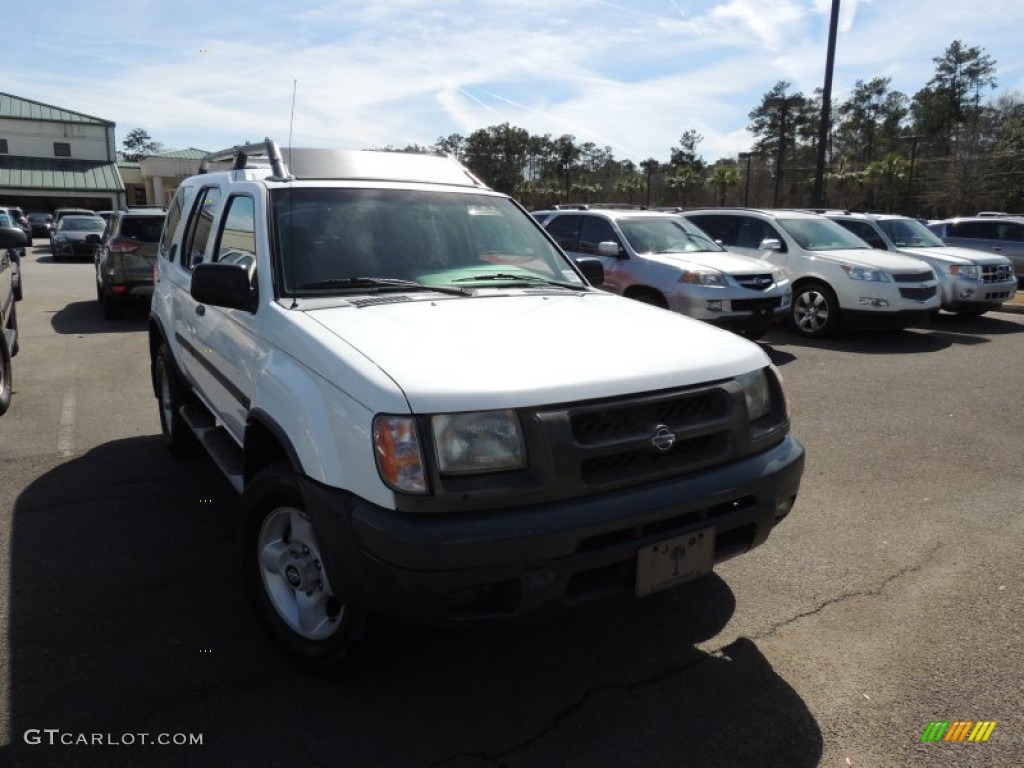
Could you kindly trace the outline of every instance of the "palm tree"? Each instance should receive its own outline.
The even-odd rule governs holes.
[[[726,195],[729,188],[737,186],[740,181],[740,174],[738,169],[734,165],[725,163],[715,165],[708,177],[708,181],[717,192],[718,206],[725,206]]]

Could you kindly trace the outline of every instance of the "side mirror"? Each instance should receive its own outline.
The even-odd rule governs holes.
[[[253,312],[253,293],[247,268],[239,264],[217,263],[198,263],[192,273],[190,295],[199,303]]]
[[[766,238],[759,244],[759,249],[763,251],[774,251],[779,252],[783,250],[783,244],[778,238]]]
[[[602,262],[594,257],[582,256],[575,259],[575,263],[589,283],[594,287],[598,287],[604,283],[604,268]],[[605,246],[605,243],[600,244]]]
[[[0,248],[17,248],[26,245],[26,238],[24,232],[20,228],[14,227],[0,227]]]
[[[613,241],[603,241],[598,244],[597,250],[599,255],[619,258],[623,256],[623,251],[619,245],[619,244]]]

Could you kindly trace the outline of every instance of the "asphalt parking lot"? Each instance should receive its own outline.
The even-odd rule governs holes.
[[[784,374],[796,435],[807,447],[807,467],[797,507],[762,548],[720,566],[710,578],[642,601],[607,604],[534,625],[409,631],[381,663],[351,680],[319,680],[291,667],[267,640],[243,600],[235,569],[234,525],[238,499],[208,460],[172,460],[161,447],[141,314],[103,321],[88,263],[55,264],[41,246],[24,261],[25,300],[18,305],[22,350],[14,360],[15,400],[0,424],[0,647],[0,765],[443,766],[447,768],[562,766],[1020,766],[1024,760],[1023,579],[1019,562],[1024,533],[1024,462],[1021,457],[1024,314],[1005,311],[970,320],[942,314],[928,329],[844,335],[830,342],[803,342],[779,329],[762,344]],[[921,742],[932,721],[995,721],[988,742]],[[202,744],[143,743],[198,735]]]

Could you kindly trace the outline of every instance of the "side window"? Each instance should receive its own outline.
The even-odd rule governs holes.
[[[237,263],[245,265],[252,275],[256,260],[254,199],[244,196],[236,196],[229,199],[212,258],[214,262]]]
[[[577,244],[581,221],[581,217],[577,215],[559,215],[547,223],[545,227],[561,248],[566,251],[578,251]]]
[[[725,245],[737,245],[738,232],[741,222],[740,218],[721,215],[701,215],[689,217],[690,221],[695,224],[713,240],[719,241]]]
[[[861,221],[855,221],[839,220],[838,223],[851,232],[867,242],[873,248],[883,250],[888,250],[884,241],[871,225]]]
[[[1000,225],[1000,239],[1005,241],[1020,242],[1024,241],[1024,227],[1011,223],[1005,223]]]
[[[583,217],[580,231],[578,252],[593,255],[598,255],[598,243],[610,241],[620,244],[617,236],[612,226],[607,220],[594,216]]]
[[[204,259],[213,226],[213,220],[220,197],[220,190],[216,187],[207,187],[200,190],[194,203],[186,234],[184,251],[182,255],[182,266],[190,270]]]
[[[160,241],[159,250],[159,255],[174,262],[176,254],[172,249],[172,245],[173,237],[181,217],[182,213],[185,188],[180,186],[173,199],[165,221]]]
[[[948,236],[979,239],[998,239],[998,230],[996,222],[982,221],[964,221],[951,223],[949,226]]]

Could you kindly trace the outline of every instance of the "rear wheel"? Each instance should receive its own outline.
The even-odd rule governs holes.
[[[820,282],[807,282],[794,289],[791,311],[788,320],[790,328],[797,334],[806,338],[821,338],[833,334],[839,325],[839,310],[838,301],[832,289]]]
[[[160,348],[154,361],[153,374],[157,389],[161,427],[165,445],[171,453],[182,456],[194,453],[197,446],[197,440],[181,415],[180,408],[187,403],[187,390],[177,373],[168,347],[165,343]]]
[[[114,294],[104,291],[102,295],[102,304],[104,317],[109,320],[119,319],[122,315],[123,307],[121,300]]]
[[[11,352],[8,348],[6,335],[0,332],[0,416],[9,409],[12,393],[12,379]]]
[[[242,498],[242,521],[240,535],[241,564],[246,591],[259,617],[275,640],[296,660],[304,666],[323,672],[340,672],[354,669],[379,653],[391,623],[386,618],[343,603],[328,578],[321,556],[330,543],[319,539],[294,472],[288,465],[278,462],[259,471],[246,486]]]

